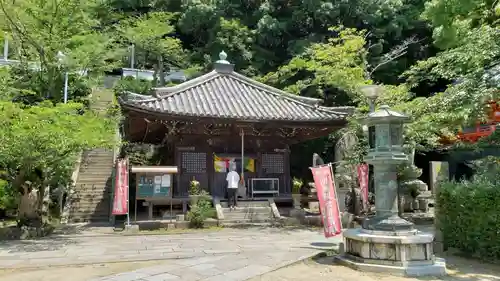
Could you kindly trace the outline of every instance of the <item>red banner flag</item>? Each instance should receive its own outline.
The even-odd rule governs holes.
[[[367,209],[368,211],[369,201],[369,189],[368,191],[369,185],[369,168],[368,164],[362,164],[357,167],[357,172],[360,188],[362,198],[363,206],[366,212]]]
[[[330,164],[325,166],[311,168],[317,192],[324,229],[324,233],[325,237],[332,237],[341,234],[342,228],[339,209],[334,181]]]
[[[116,168],[115,180],[114,193],[113,207],[112,214],[115,215],[124,215],[128,214],[128,204],[129,186],[128,181],[129,181],[127,160],[122,159],[117,161]]]

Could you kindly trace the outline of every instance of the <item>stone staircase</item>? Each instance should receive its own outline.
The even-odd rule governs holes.
[[[228,207],[228,202],[226,201],[221,203],[222,210],[224,218],[221,222],[223,226],[251,225],[262,225],[271,224],[274,220],[273,213],[268,201],[238,201],[238,207],[234,210],[230,210]]]
[[[69,201],[68,222],[108,222],[110,218],[112,187],[112,176],[115,158],[115,153],[113,149],[103,149],[99,148],[83,152],[76,182],[70,194]],[[97,90],[92,98],[91,104],[91,108],[103,112],[113,103],[114,96],[111,90]]]

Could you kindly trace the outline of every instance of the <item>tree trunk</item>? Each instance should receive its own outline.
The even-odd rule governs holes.
[[[24,191],[21,196],[18,208],[18,220],[20,225],[41,226],[42,220],[38,207],[38,192],[33,189],[31,191],[28,185],[23,185]]]
[[[159,86],[161,87],[165,86],[166,82],[165,81],[165,75],[164,70],[163,59],[161,55],[159,55],[158,58],[158,68],[159,82]]]

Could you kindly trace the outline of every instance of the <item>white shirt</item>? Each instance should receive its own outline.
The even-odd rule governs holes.
[[[237,189],[239,185],[240,176],[239,175],[236,171],[231,171],[227,174],[226,179],[227,183],[228,181],[228,188],[230,188]]]

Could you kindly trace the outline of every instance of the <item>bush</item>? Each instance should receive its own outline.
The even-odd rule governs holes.
[[[119,80],[114,87],[114,90],[115,94],[120,94],[127,91],[130,92],[143,95],[149,95],[152,87],[153,86],[151,81],[139,79],[135,79],[134,77],[126,77]]]
[[[454,182],[444,182],[440,184],[440,188],[439,195],[437,199],[439,210],[436,215],[443,235],[445,246],[455,248],[463,252],[482,259],[500,259],[500,236],[497,231],[500,227],[500,187],[500,167],[498,159],[490,158],[481,161],[478,166],[478,172],[470,181]]]
[[[213,217],[215,212],[214,208],[212,207],[212,203],[209,196],[201,194],[195,204],[192,204],[190,210],[187,214],[187,218],[190,223],[190,227],[195,228],[204,228],[204,221],[208,218]]]

